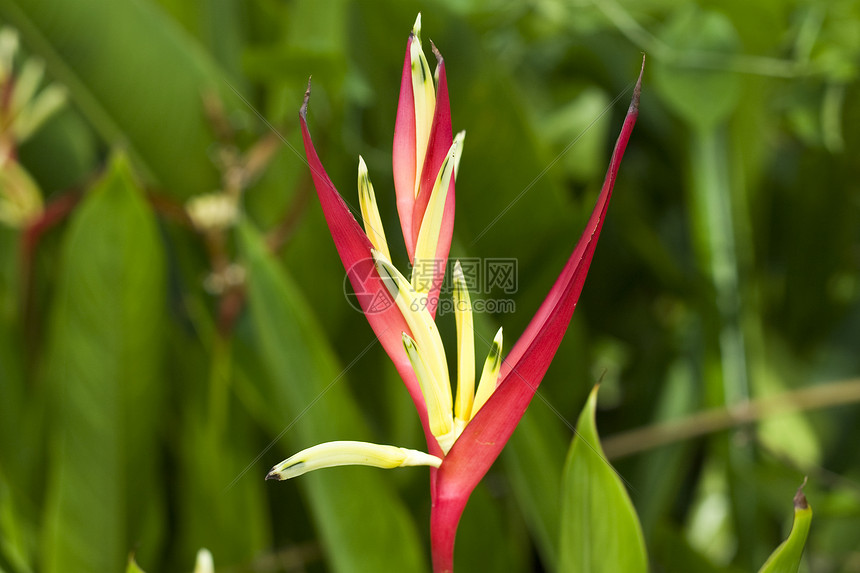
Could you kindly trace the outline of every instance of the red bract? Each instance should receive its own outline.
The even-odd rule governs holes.
[[[307,125],[307,106],[310,95],[310,82],[300,112],[300,120],[307,159],[327,224],[354,291],[365,294],[358,299],[371,327],[400,374],[416,406],[429,443],[434,442],[430,438],[424,401],[414,373],[401,344],[401,332],[411,332],[398,308],[391,304],[374,304],[382,298],[389,297],[388,293],[375,269],[371,253],[371,242],[332,183],[315,150]]]
[[[644,60],[622,130],[616,143],[598,201],[572,254],[546,298],[521,337],[503,362],[498,387],[487,403],[465,429],[443,461],[437,473],[431,518],[431,529],[434,565],[434,571],[453,571],[454,538],[457,526],[469,496],[498,456],[519,422],[542,380],[563,338],[581,293],[607,211],[618,169],[638,115]]]
[[[453,403],[444,348],[433,320],[451,241],[454,213],[454,179],[463,143],[463,133],[453,138],[444,63],[434,46],[437,62],[435,87],[420,45],[420,15],[407,44],[394,139],[393,162],[398,211],[407,252],[415,266],[410,283],[388,260],[388,249],[373,191],[362,160],[359,171],[359,185],[365,229],[360,226],[327,175],[314,148],[307,125],[308,88],[300,114],[304,146],[322,208],[337,249],[367,319],[403,379],[420,415],[430,454],[400,448],[353,442],[332,442],[304,450],[273,468],[268,478],[285,480],[316,468],[353,463],[383,467],[423,465],[431,466],[431,545],[435,572],[452,571],[456,529],[468,498],[503,449],[539,386],[564,336],[582,290],[604,220],[619,166],[638,114],[641,72],[594,211],[568,262],[518,342],[500,364],[502,333],[498,332],[475,394],[473,372],[460,372],[460,388],[466,399]],[[455,295],[464,306],[457,320],[459,367],[474,370],[471,306],[460,267],[454,266]],[[419,262],[435,262],[429,274],[420,275]]]

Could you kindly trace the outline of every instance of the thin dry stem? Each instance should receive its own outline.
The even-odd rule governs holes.
[[[676,420],[643,427],[609,437],[602,444],[608,459],[618,459],[658,447],[699,437],[775,416],[860,402],[860,379],[850,379],[843,381],[813,386],[753,400],[726,408],[718,408],[704,411]]]

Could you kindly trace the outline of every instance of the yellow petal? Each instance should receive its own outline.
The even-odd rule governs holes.
[[[358,180],[359,200],[362,217],[366,234],[376,250],[380,251],[384,255],[387,260],[391,259],[384,231],[377,204],[373,187],[369,179],[368,171],[365,163],[361,155],[359,159]]]
[[[450,387],[446,390],[435,378],[427,366],[420,350],[416,343],[405,331],[402,335],[403,345],[420,385],[427,409],[429,426],[432,434],[436,437],[445,454],[453,443],[453,434],[454,426],[451,408],[451,398]],[[448,439],[450,435],[452,439]]]
[[[441,388],[446,389],[448,397],[448,411],[452,409],[451,389],[445,352],[438,330],[426,307],[426,297],[419,295],[401,273],[386,259],[377,250],[372,250],[376,268],[391,296],[398,307],[421,351],[428,368]]]
[[[355,441],[334,441],[317,445],[303,450],[273,467],[265,479],[287,480],[318,469],[348,465],[360,465],[384,468],[425,465],[439,467],[441,459],[423,452],[394,446]]]
[[[458,359],[458,377],[457,392],[454,409],[455,416],[461,421],[468,421],[474,399],[475,371],[474,330],[471,302],[467,286],[460,262],[456,261],[454,266],[453,281],[454,285],[453,298],[457,337]]]
[[[416,243],[411,281],[414,289],[421,293],[428,293],[432,284],[434,271],[437,265],[435,260],[441,228],[444,216],[444,211],[450,184],[461,155],[465,136],[465,132],[461,131],[455,137],[446,157],[441,165],[435,181],[427,207],[424,214]]]
[[[421,24],[421,16],[419,12],[413,28],[413,40],[410,45],[411,72],[415,114],[416,154],[416,171],[414,187],[415,197],[418,194],[421,176],[432,125],[436,102],[434,81],[426,58],[424,54],[420,38]]]
[[[490,397],[496,388],[501,364],[502,346],[503,339],[502,328],[500,328],[495,337],[487,357],[478,386],[470,418],[473,418]]]

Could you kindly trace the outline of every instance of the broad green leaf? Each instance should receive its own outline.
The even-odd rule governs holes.
[[[620,477],[606,459],[599,442],[595,421],[595,415],[598,386],[591,393],[577,423],[577,431],[568,454],[563,481],[560,567],[562,573],[584,573],[617,572],[634,573],[647,571],[647,558],[642,531],[632,503]]]
[[[36,2],[14,0],[0,3],[0,18],[17,28],[27,49],[45,61],[49,76],[68,88],[74,103],[109,144],[123,145],[170,192],[181,197],[210,190],[218,184],[217,174],[206,152],[214,138],[206,122],[200,95],[207,90],[224,94],[230,92],[222,76],[210,58],[151,2],[123,2],[106,5],[102,0],[80,0],[73,3],[56,0]]]
[[[269,254],[259,234],[247,222],[239,228],[239,243],[248,274],[248,300],[257,351],[267,373],[267,379],[252,382],[263,397],[266,419],[262,420],[274,435],[289,427],[283,435],[289,453],[326,441],[337,439],[369,439],[369,432],[343,379],[345,375],[290,278]],[[320,470],[285,483],[269,482],[271,488],[302,487],[332,569],[339,572],[379,571],[423,571],[426,567],[415,526],[382,470],[359,467]],[[265,457],[273,464],[284,459],[273,452]],[[408,468],[401,471],[427,471],[419,468]],[[278,517],[289,521],[289,513]],[[347,305],[343,299],[332,303]]]
[[[164,260],[156,222],[132,176],[125,156],[114,157],[105,176],[95,185],[73,215],[63,239],[60,276],[53,307],[48,359],[47,387],[51,394],[51,433],[54,445],[46,472],[48,479],[47,517],[43,543],[44,571],[119,571],[125,566],[129,549],[139,544],[142,551],[158,550],[141,538],[141,529],[159,510],[153,476],[160,396],[159,367],[165,280]]]
[[[794,522],[788,537],[771,555],[759,571],[759,573],[797,573],[812,520],[812,510],[800,486],[794,498]]]

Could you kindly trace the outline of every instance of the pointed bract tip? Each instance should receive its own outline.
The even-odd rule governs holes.
[[[309,76],[307,87],[305,94],[304,93],[303,103],[300,109],[300,115],[302,119],[307,120],[307,109],[309,101],[311,90],[311,82],[312,76]]]
[[[644,72],[644,68],[646,55],[643,53],[642,61],[639,75],[636,83],[634,88],[633,95],[628,113],[634,112],[634,111],[638,112],[641,93],[641,87],[642,79]]]
[[[419,12],[416,19],[411,32],[411,35],[415,37],[420,41],[421,23],[421,13]]]
[[[432,52],[437,60],[437,68],[444,65],[444,60],[441,54],[438,49],[435,45],[432,40],[430,40],[431,48]]]
[[[807,476],[805,476],[803,482],[798,489],[793,500],[795,510],[805,510],[809,508],[808,502],[803,492],[803,488],[804,488],[807,482]]]
[[[281,481],[281,477],[279,473],[274,468],[266,475],[265,480],[276,480]]]

